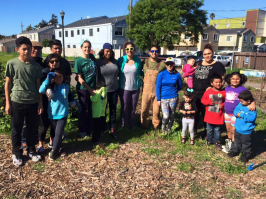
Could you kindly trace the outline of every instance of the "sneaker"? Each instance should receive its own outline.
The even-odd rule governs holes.
[[[36,162],[40,160],[41,160],[41,156],[39,155],[35,152],[28,152],[28,156],[32,161]]]
[[[13,154],[12,156],[13,162],[14,165],[17,166],[21,166],[23,163],[22,158],[18,157],[17,159],[16,155]]]
[[[59,149],[59,154],[60,152],[61,157],[63,157],[67,155],[63,147]]]
[[[215,148],[220,151],[222,150],[222,148],[221,144],[217,142],[216,144],[215,142]]]
[[[53,148],[53,144],[49,142],[48,145],[49,148]]]
[[[191,140],[190,143],[190,145],[194,145],[194,140]]]
[[[111,128],[111,133],[110,134],[112,138],[116,139],[117,137],[117,135],[115,133],[115,129],[113,128]]]
[[[80,132],[81,139],[82,138],[86,138],[87,136],[88,135],[84,132]]]
[[[68,140],[69,138],[67,134],[63,131],[62,136],[62,140]]]
[[[49,154],[49,159],[51,160],[55,160],[57,156],[56,155],[55,151],[50,151]]]
[[[26,143],[24,141],[21,146],[21,149],[26,150],[28,147]]]
[[[38,155],[39,154],[42,154],[44,152],[44,148],[43,147],[39,147],[37,150]]]
[[[234,157],[239,155],[239,152],[228,151],[230,152],[226,155],[229,157]]]
[[[246,153],[242,153],[241,156],[238,161],[245,163],[247,163],[249,159],[249,157],[247,157]]]
[[[185,138],[182,138],[182,142],[181,140],[182,144],[185,144],[186,141]]]

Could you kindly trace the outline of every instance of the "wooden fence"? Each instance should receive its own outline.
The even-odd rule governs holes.
[[[234,56],[233,68],[247,68],[259,70],[266,70],[266,53],[247,52],[246,52],[236,52],[235,51]]]

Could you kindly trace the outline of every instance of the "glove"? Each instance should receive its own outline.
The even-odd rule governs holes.
[[[54,96],[53,90],[49,88],[46,90],[46,94],[49,99],[52,99]]]
[[[56,72],[49,72],[47,76],[47,79],[50,81],[55,78],[56,74]]]

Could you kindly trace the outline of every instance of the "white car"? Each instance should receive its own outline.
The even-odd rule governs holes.
[[[225,66],[230,66],[231,62],[231,61],[227,59],[220,55],[214,55],[213,58],[215,61],[220,62]]]

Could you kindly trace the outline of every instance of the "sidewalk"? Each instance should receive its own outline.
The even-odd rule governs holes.
[[[244,86],[247,87],[251,87],[256,89],[260,89],[261,85],[260,83],[248,82],[246,82]],[[266,91],[266,85],[265,88],[264,87],[263,91]]]

